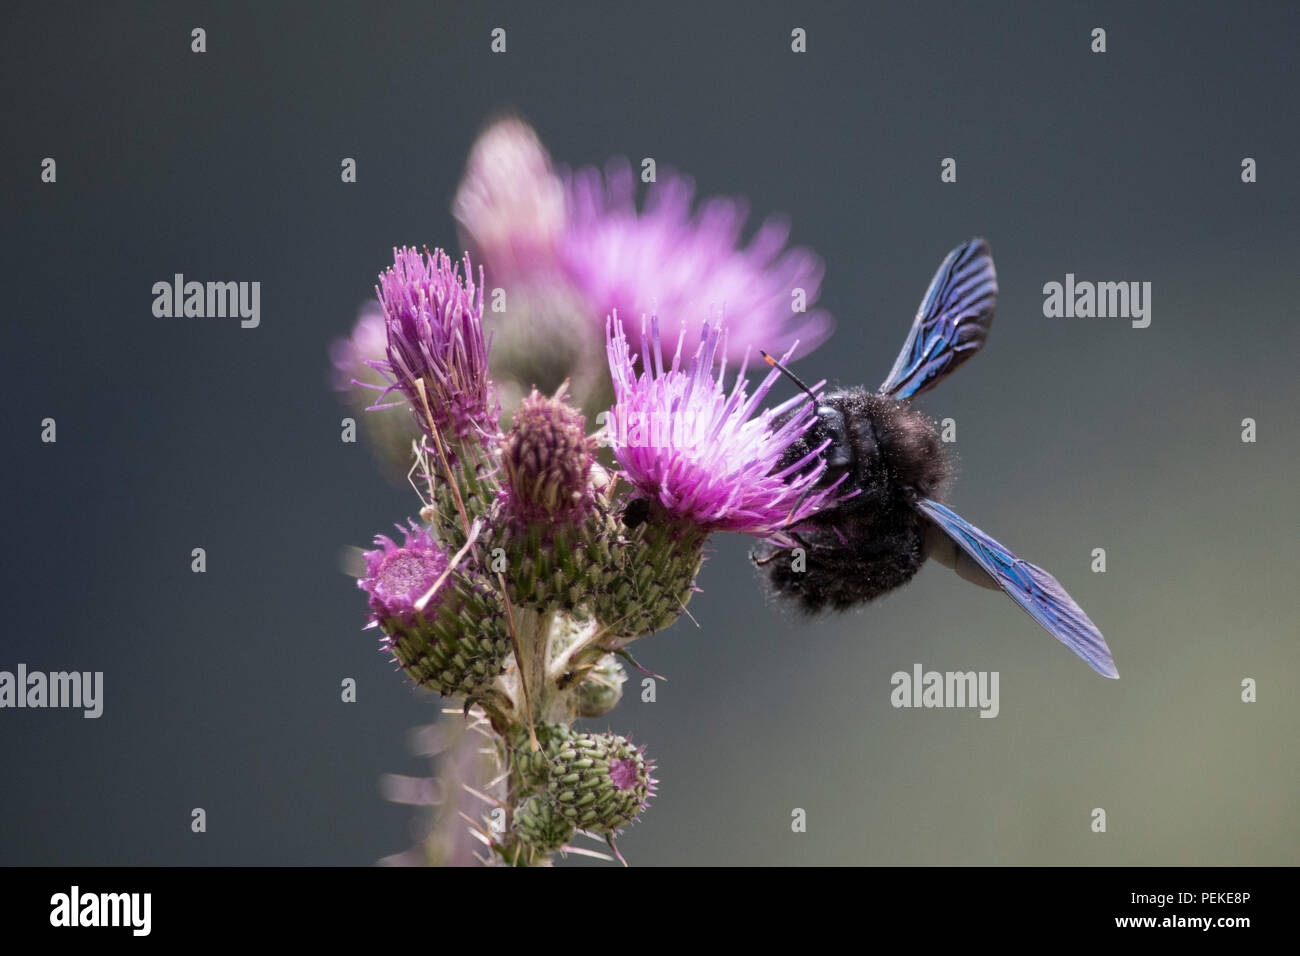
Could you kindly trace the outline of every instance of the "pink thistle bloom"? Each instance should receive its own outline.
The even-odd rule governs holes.
[[[616,788],[622,791],[631,791],[641,782],[640,768],[634,759],[617,759],[610,762],[610,778]],[[652,764],[646,767],[648,773],[652,768]]]
[[[542,271],[552,266],[554,253],[565,227],[565,200],[563,183],[553,171],[551,157],[530,125],[518,118],[510,117],[495,121],[482,132],[472,148],[466,170],[452,206],[464,242],[488,268],[496,283]]]
[[[636,812],[637,819],[648,808],[650,801],[656,797],[658,781],[653,775],[657,769],[656,761],[646,756],[646,746],[632,748],[628,741],[628,757],[614,758],[609,763],[609,780],[619,792],[641,792],[639,805]]]
[[[417,610],[416,604],[446,572],[449,562],[446,554],[436,543],[428,531],[412,522],[409,529],[397,526],[405,538],[401,546],[385,535],[377,535],[374,540],[378,549],[364,552],[367,574],[358,580],[358,586],[368,593],[372,625],[382,625],[388,634],[417,626],[422,616],[428,614],[442,596],[441,591],[423,611]]]
[[[387,337],[386,360],[369,363],[386,375],[390,383],[380,398],[396,389],[406,398],[421,429],[429,433],[429,417],[443,437],[479,441],[485,436],[497,436],[500,409],[488,368],[489,345],[482,329],[483,299],[481,269],[479,287],[474,284],[469,256],[464,257],[465,277],[440,248],[421,254],[411,247],[394,251],[394,265],[382,274],[376,290],[385,315]]]
[[[739,244],[749,210],[742,200],[711,198],[692,213],[693,181],[669,172],[661,173],[658,182],[650,186],[642,212],[636,209],[637,178],[625,159],[609,163],[604,176],[594,168],[581,169],[567,180],[567,229],[559,254],[561,268],[599,314],[655,315],[696,328],[717,311],[739,319],[730,323],[725,347],[728,358],[738,359],[759,347],[782,351],[798,341],[797,355],[807,354],[829,336],[834,322],[825,311],[794,312],[795,290],[802,289],[805,304],[816,300],[824,270],[820,259],[804,248],[785,249],[789,226],[769,218],[743,249]]]
[[[615,759],[610,762],[610,778],[615,787],[621,792],[634,792],[644,787],[637,812],[637,820],[648,807],[652,799],[656,798],[658,781],[652,774],[657,770],[655,761],[645,756],[645,745],[636,748],[636,757],[625,759]]]
[[[797,524],[836,499],[836,485],[817,487],[827,467],[821,456],[827,441],[784,468],[780,463],[794,440],[812,425],[815,416],[806,395],[798,395],[773,408],[754,413],[781,373],[772,368],[752,395],[747,395],[746,357],[729,394],[724,388],[726,361],[717,362],[720,352],[725,352],[724,333],[718,326],[705,323],[698,348],[687,367],[682,365],[683,327],[670,365],[664,365],[657,318],[650,318],[647,336],[643,318],[641,374],[637,375],[621,321],[612,316],[607,322],[607,351],[616,398],[608,428],[613,429],[613,453],[625,479],[676,519],[698,525],[706,531],[734,531],[784,542],[784,530]]]

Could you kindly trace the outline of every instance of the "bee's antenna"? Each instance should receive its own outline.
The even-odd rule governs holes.
[[[789,378],[795,384],[808,395],[815,405],[817,404],[817,397],[811,389],[791,371],[776,360],[764,350],[760,349],[760,353],[767,363]]]

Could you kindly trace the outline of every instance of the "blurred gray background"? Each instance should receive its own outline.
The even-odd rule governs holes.
[[[929,413],[958,420],[956,511],[1057,576],[1106,633],[1123,680],[1102,680],[1005,600],[928,566],[912,584],[858,613],[809,621],[765,605],[741,538],[717,538],[688,621],[640,643],[637,656],[667,678],[652,705],[632,694],[601,723],[647,744],[660,765],[661,797],[620,846],[634,864],[1285,864],[1297,862],[1297,376],[1297,7],[1293,4],[1088,4],[1051,12],[1036,4],[658,4],[613,11],[596,4],[8,4],[0,50],[7,127],[3,155],[5,616],[0,668],[104,670],[105,715],[95,722],[68,711],[0,710],[0,864],[366,864],[410,845],[419,814],[381,800],[380,774],[426,772],[404,741],[439,705],[405,685],[362,627],[365,600],[338,568],[338,554],[418,510],[411,491],[383,480],[364,444],[341,444],[326,346],[348,329],[395,244],[456,244],[449,204],[475,133],[492,113],[513,107],[529,118],[560,163],[648,156],[695,176],[701,195],[747,195],[757,216],[783,211],[827,264],[821,303],[839,319],[833,340],[799,366],[804,377],[878,384],[890,366],[931,273],[949,248],[977,233],[993,242],[1002,290],[992,336],[981,355],[921,402]],[[153,318],[151,285],[173,275],[262,281],[262,324]],[[891,708],[889,676],[913,666],[1001,672],[1001,714]],[[1080,279],[1151,281],[1154,321],[1142,331],[1121,319],[1044,319],[1041,287],[1070,271]],[[358,158],[359,183],[339,183],[341,157]],[[508,54],[488,53],[492,27],[508,28]],[[339,703],[341,678],[357,678],[359,702]],[[939,183],[939,161],[958,159],[958,183]],[[57,185],[38,181],[44,156],[58,159]],[[789,52],[793,26],[808,30],[807,55]],[[207,809],[208,833],[190,833],[190,808]],[[1109,833],[1089,832],[1091,808],[1106,808]],[[1259,702],[1239,702],[1242,678],[1259,680]],[[38,440],[45,416],[58,419],[58,444]],[[208,53],[190,53],[192,27],[207,29]],[[1258,184],[1239,181],[1244,156],[1258,160]],[[1107,28],[1109,53],[1089,52],[1095,26]],[[208,573],[189,572],[194,546],[207,548]],[[1242,418],[1257,419],[1258,443],[1241,443]],[[808,832],[790,833],[793,807],[808,811]],[[1094,547],[1107,549],[1108,573],[1089,571]]]

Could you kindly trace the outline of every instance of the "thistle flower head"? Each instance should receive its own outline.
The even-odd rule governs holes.
[[[444,575],[449,563],[446,554],[435,542],[427,530],[412,522],[409,528],[396,527],[405,536],[401,546],[386,535],[377,535],[374,540],[378,548],[364,553],[367,572],[357,585],[368,593],[372,620],[385,628],[414,626],[422,613],[415,606]],[[436,603],[442,595],[436,592],[431,601]]]
[[[593,441],[586,436],[584,417],[564,401],[564,387],[553,397],[546,397],[534,390],[521,404],[514,415],[511,428],[501,441],[501,459],[506,479],[507,509],[513,517],[524,522],[553,522],[580,517],[584,503],[590,498],[589,477],[593,460]]]
[[[552,169],[551,158],[532,128],[519,118],[507,117],[490,124],[476,140],[451,209],[460,227],[462,240],[488,267],[495,280],[506,280],[533,273],[550,266],[565,223],[564,186]]]
[[[789,226],[772,218],[763,224],[745,248],[739,244],[749,210],[742,200],[711,198],[692,215],[693,184],[690,179],[661,170],[657,182],[650,186],[644,208],[638,213],[635,200],[637,180],[626,160],[614,160],[603,175],[593,168],[579,170],[567,182],[568,225],[560,253],[561,265],[573,283],[582,290],[599,315],[654,313],[696,329],[716,310],[745,320],[731,327],[725,349],[727,356],[737,359],[759,346],[782,351],[797,339],[800,355],[811,351],[829,336],[834,323],[823,310],[801,311],[817,299],[823,271],[821,260],[804,248],[785,249]]]
[[[377,291],[385,316],[387,339],[386,360],[370,363],[388,376],[390,383],[384,394],[396,389],[406,398],[420,427],[429,433],[429,418],[447,440],[479,441],[498,432],[499,407],[488,371],[488,346],[482,327],[483,300],[481,269],[479,286],[475,285],[468,255],[464,257],[465,276],[440,248],[422,254],[411,248],[395,249],[394,264],[381,275]]]
[[[730,393],[724,387],[726,361],[717,362],[724,334],[718,326],[706,324],[693,358],[683,367],[684,328],[669,365],[664,365],[657,318],[643,323],[641,373],[637,374],[621,322],[614,316],[607,323],[607,350],[616,399],[611,415],[614,455],[625,478],[672,517],[708,531],[732,531],[780,539],[784,527],[796,525],[834,499],[836,489],[816,487],[826,468],[821,456],[825,443],[783,468],[780,463],[788,447],[813,423],[814,411],[801,394],[775,407],[754,414],[781,373],[772,368],[751,396],[747,394],[746,355]]]
[[[655,768],[654,762],[645,757],[645,747],[635,747],[624,737],[609,733],[599,734],[573,734],[552,758],[548,791],[559,814],[579,828],[600,833],[613,833],[636,820],[655,794],[658,781],[652,775]]]
[[[410,529],[402,529],[404,540],[401,546],[383,534],[374,539],[379,548],[364,554],[368,572],[357,583],[369,595],[371,625],[382,629],[385,647],[415,683],[450,696],[464,696],[475,699],[482,695],[502,671],[511,643],[502,607],[489,588],[451,567],[451,561],[426,530],[413,524]]]

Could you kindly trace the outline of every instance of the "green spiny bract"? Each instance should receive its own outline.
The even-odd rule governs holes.
[[[534,523],[520,525],[498,509],[483,545],[491,567],[496,568],[496,560],[502,559],[512,601],[518,605],[541,611],[556,610],[582,617],[593,596],[609,589],[616,560],[609,544],[617,533],[617,522],[600,506],[594,504],[579,520],[556,524]]]
[[[707,535],[696,526],[669,520],[655,508],[642,506],[632,527],[625,528],[625,544],[617,549],[615,566],[602,589],[593,599],[593,610],[599,623],[617,638],[634,639],[667,628],[684,612],[694,590],[694,582],[702,562],[702,548]],[[630,506],[623,521],[629,523],[628,513],[633,510]]]
[[[611,734],[592,734],[582,733],[570,738],[551,761],[548,790],[559,813],[577,828],[599,833],[612,833],[635,820],[654,792],[655,781],[650,775],[653,765],[645,759],[642,749],[634,747],[623,737]]]
[[[435,451],[427,450],[421,458],[422,467],[436,469],[431,472],[433,488],[432,503],[423,509],[420,516],[437,530],[439,539],[450,551],[457,551],[466,544],[466,522],[473,523],[475,519],[489,517],[499,492],[499,484],[488,472],[487,467],[475,460],[467,450],[461,450],[460,463],[449,466],[455,481],[455,489],[447,482]],[[461,514],[462,504],[466,514]]]
[[[536,724],[535,729],[540,749],[533,752],[527,728],[517,725],[509,735],[510,759],[523,787],[530,790],[546,787],[549,777],[551,760],[574,734],[571,729],[561,723],[541,722]]]
[[[443,587],[446,592],[410,625],[397,622],[383,624],[393,653],[407,674],[419,685],[449,696],[463,696],[473,699],[481,696],[504,670],[506,658],[511,649],[508,627],[499,598],[487,587],[456,571]]]
[[[544,792],[528,797],[515,811],[513,824],[515,833],[521,843],[538,853],[548,854],[564,847],[574,835],[574,825],[559,812],[549,794]]]

